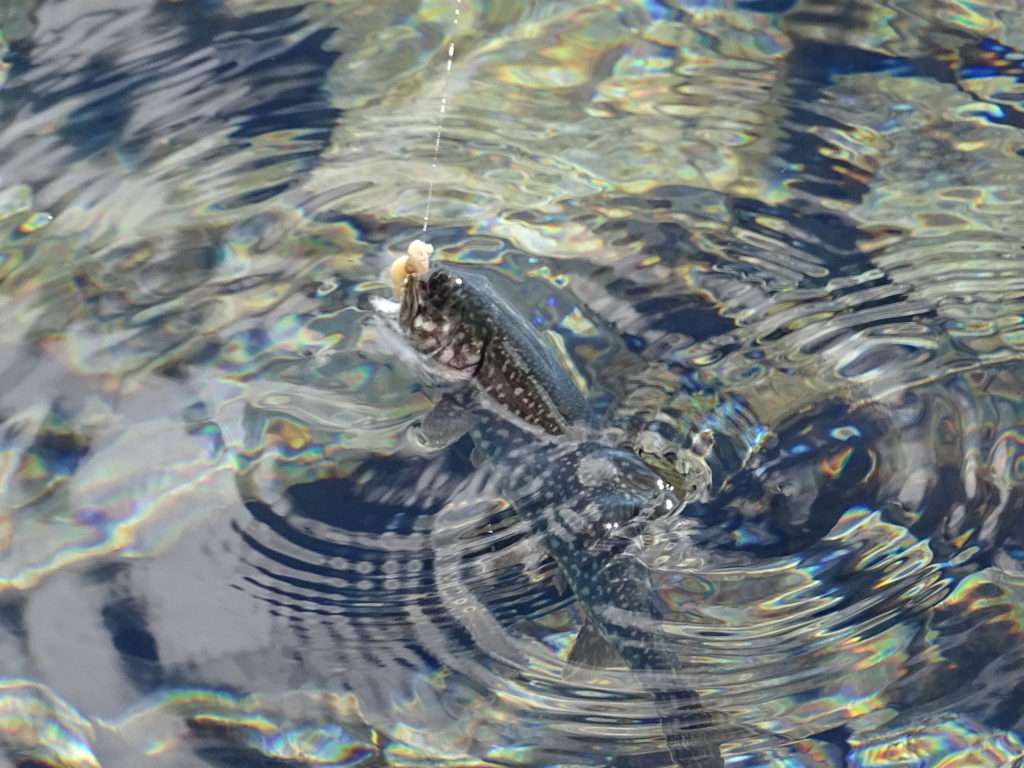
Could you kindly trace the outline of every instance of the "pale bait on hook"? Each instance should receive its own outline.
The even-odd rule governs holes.
[[[394,293],[396,297],[400,297],[406,282],[409,276],[423,274],[428,271],[430,258],[434,250],[433,246],[420,240],[415,240],[408,246],[406,254],[399,257],[392,263],[389,272]]]

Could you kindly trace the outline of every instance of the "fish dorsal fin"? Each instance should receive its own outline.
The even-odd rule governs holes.
[[[589,619],[584,622],[577,635],[562,677],[569,681],[590,676],[596,670],[628,667],[620,654],[600,633]]]

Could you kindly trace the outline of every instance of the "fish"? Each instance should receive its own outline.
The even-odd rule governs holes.
[[[477,447],[500,471],[502,490],[514,509],[538,534],[586,616],[569,657],[570,666],[597,667],[624,662],[633,672],[642,672],[662,724],[670,754],[678,765],[694,768],[722,768],[721,744],[729,733],[722,715],[707,708],[696,693],[681,686],[680,661],[665,649],[654,628],[662,611],[649,569],[632,548],[648,521],[682,505],[675,489],[636,451],[602,441],[590,421],[585,399],[559,361],[554,350],[482,276],[441,263],[404,279],[398,323],[414,348],[468,387],[459,397],[447,396],[438,406],[447,422],[454,407],[472,408],[475,395],[488,403],[477,414],[470,432]],[[669,468],[679,464],[674,455]]]

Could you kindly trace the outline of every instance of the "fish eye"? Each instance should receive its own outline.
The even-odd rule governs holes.
[[[427,282],[428,289],[435,290],[443,288],[448,282],[449,275],[444,270],[434,270],[429,276]]]

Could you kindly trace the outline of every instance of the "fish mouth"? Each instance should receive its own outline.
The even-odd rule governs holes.
[[[416,318],[425,304],[423,295],[424,287],[424,282],[419,275],[409,275],[406,279],[401,298],[399,317],[399,325],[407,332],[411,332]]]

